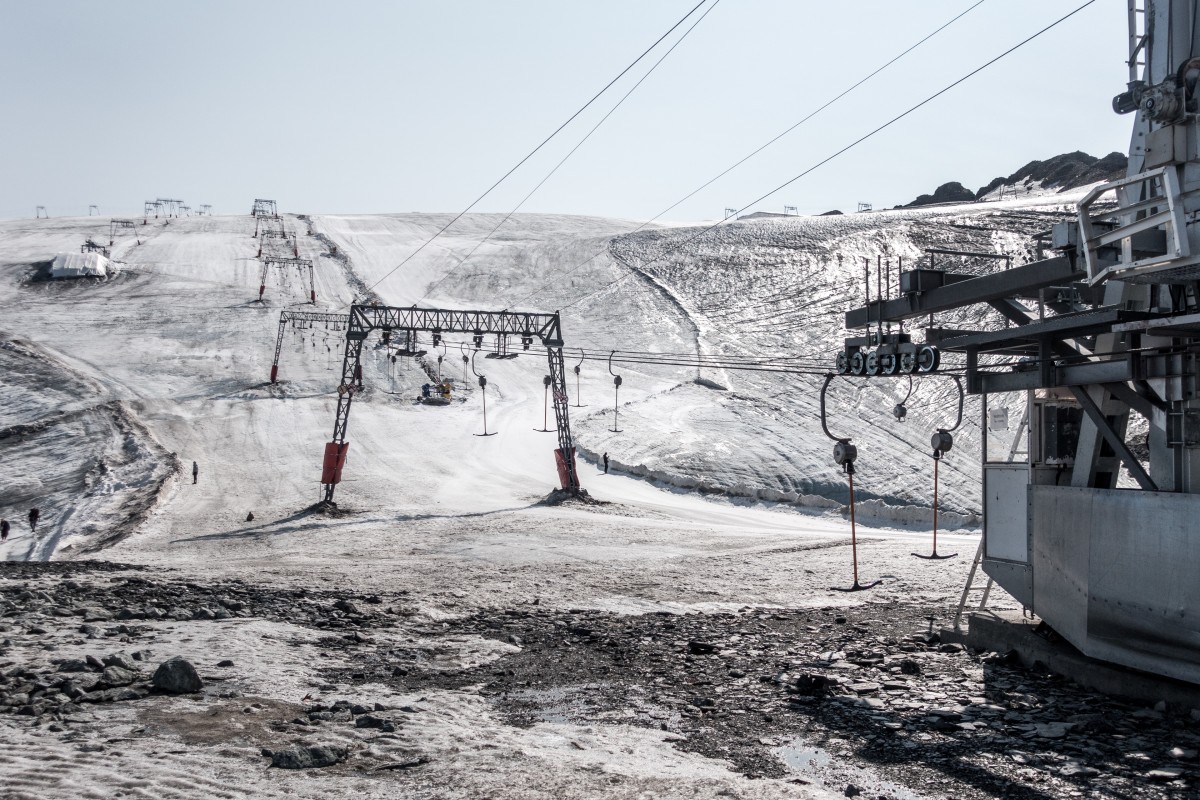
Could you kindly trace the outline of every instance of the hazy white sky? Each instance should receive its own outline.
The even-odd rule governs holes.
[[[216,213],[247,213],[254,197],[268,197],[294,213],[459,211],[480,194],[690,9],[699,0],[394,0],[333,2],[212,0],[192,2],[0,2],[0,217],[27,217],[44,204],[52,215],[83,215],[94,202],[104,215],[140,213],[142,201],[163,196],[212,205]],[[522,210],[650,218],[976,2],[967,0],[720,0],[712,12]],[[775,212],[790,204],[806,212],[902,204],[946,181],[959,180],[972,190],[1035,159],[1077,149],[1097,155],[1126,150],[1132,118],[1113,115],[1109,100],[1124,89],[1126,36],[1124,0],[1099,0],[1067,22],[758,207]],[[987,0],[962,19],[744,166],[667,215],[672,220],[712,219],[787,180],[1078,6],[1083,0]],[[508,212],[653,63],[651,57],[476,209]]]

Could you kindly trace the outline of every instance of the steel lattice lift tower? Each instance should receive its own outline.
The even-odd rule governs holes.
[[[568,396],[562,350],[563,344],[559,314],[442,310],[360,305],[352,305],[350,311],[332,440],[326,444],[322,470],[323,502],[332,506],[336,485],[340,483],[349,447],[347,437],[348,421],[354,395],[362,389],[361,353],[366,340],[373,331],[406,331],[411,342],[417,332],[431,332],[436,344],[445,333],[472,333],[479,342],[485,334],[518,335],[526,343],[537,337],[546,348],[558,437],[555,459],[562,489],[576,495],[582,493],[575,461],[574,445],[569,423]]]
[[[276,200],[256,198],[253,203],[251,215],[256,217],[259,216],[278,217]]]
[[[268,273],[272,266],[285,270],[291,268],[297,269],[303,281],[307,277],[310,302],[316,304],[316,299],[313,263],[311,259],[270,255],[266,255],[261,258],[262,265],[258,298],[261,302],[265,291]]]

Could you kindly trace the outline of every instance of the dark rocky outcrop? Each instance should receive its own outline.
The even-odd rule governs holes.
[[[941,185],[931,194],[921,195],[906,207],[914,207],[934,204],[956,202],[973,202],[976,198],[976,194],[965,188],[961,183],[952,181]]]
[[[979,199],[1003,187],[1017,188],[1040,183],[1042,188],[1061,192],[1098,182],[1112,180],[1125,176],[1128,160],[1124,154],[1117,152],[1098,158],[1080,151],[1075,151],[1043,160],[1031,161],[1010,175],[997,177],[977,191],[972,192],[958,182],[948,182],[938,187],[933,194],[924,194],[904,207],[916,207],[940,203],[969,202]]]

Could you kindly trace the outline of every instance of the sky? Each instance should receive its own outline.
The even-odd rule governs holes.
[[[32,217],[40,204],[53,216],[86,215],[91,203],[105,216],[140,214],[143,201],[165,196],[212,206],[214,213],[248,213],[254,198],[276,199],[281,210],[302,213],[458,212],[464,210],[687,13],[700,0],[348,0],[344,2],[208,0],[188,3],[2,0],[0,9],[0,218]],[[685,222],[720,218],[725,208],[782,212],[786,204],[806,213],[903,204],[952,180],[973,190],[1034,160],[1077,149],[1098,156],[1127,149],[1132,117],[1113,114],[1110,99],[1126,88],[1124,0],[1098,0],[1075,16],[876,135],[757,205],[751,203],[1076,8],[1085,0],[985,0],[982,4],[747,163],[665,214],[663,220]],[[970,0],[708,0],[701,9],[473,210],[510,213],[706,9],[712,9],[578,151],[521,207],[521,211],[650,219],[976,3]]]

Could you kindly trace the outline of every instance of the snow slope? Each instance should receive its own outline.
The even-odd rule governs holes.
[[[366,362],[367,391],[356,398],[349,426],[351,454],[337,498],[343,512],[329,517],[306,510],[319,496],[319,457],[333,425],[340,333],[322,326],[286,331],[278,385],[267,383],[280,309],[311,309],[299,275],[273,271],[261,304],[253,220],[247,216],[158,220],[112,248],[122,273],[106,281],[65,284],[33,281],[41,263],[107,228],[95,218],[0,222],[0,366],[1,515],[19,524],[0,552],[4,559],[70,559],[106,543],[105,558],[178,570],[193,580],[237,577],[268,585],[410,592],[416,617],[429,623],[480,608],[528,603],[623,612],[721,610],[749,605],[820,606],[890,602],[900,596],[944,604],[959,591],[969,559],[919,564],[907,554],[928,545],[928,527],[859,530],[859,563],[864,576],[886,577],[873,593],[831,596],[828,587],[850,583],[849,530],[840,508],[844,489],[814,415],[814,376],[704,375],[733,388],[727,393],[695,383],[694,369],[622,365],[621,434],[610,434],[612,378],[601,363],[584,362],[573,422],[584,454],[611,453],[613,475],[583,463],[583,485],[608,506],[546,506],[539,501],[556,485],[552,435],[542,433],[545,361],[535,354],[505,361],[475,357],[474,368],[487,375],[488,437],[481,437],[481,395],[454,346],[442,368],[460,384],[450,407],[414,405],[425,371],[372,343]],[[317,310],[338,311],[370,288],[388,303],[430,302],[455,307],[563,309],[567,346],[670,352],[831,354],[841,334],[837,319],[855,285],[856,259],[884,248],[914,258],[923,244],[971,236],[972,245],[1019,250],[1039,214],[1022,226],[1015,211],[981,222],[978,207],[824,220],[790,220],[734,225],[654,265],[648,257],[659,244],[690,235],[686,227],[633,232],[634,222],[549,216],[514,217],[465,264],[458,264],[501,218],[478,215],[400,270],[388,272],[449,217],[441,215],[286,218],[299,233],[299,252],[316,264]],[[582,735],[628,776],[630,797],[640,788],[671,797],[736,789],[742,796],[820,796],[819,790],[743,780],[715,761],[681,756],[663,738],[605,725],[589,733],[550,725],[513,733],[474,697],[456,693],[429,701],[443,711],[423,732],[437,742],[448,775],[471,776],[486,739],[534,757],[494,782],[475,776],[480,793],[513,786],[556,765],[555,786],[592,788],[596,755],[562,757]],[[886,425],[895,389],[837,384],[835,426],[860,426],[863,497],[893,504],[925,502],[929,426],[946,418],[945,385],[919,386],[909,423]],[[198,767],[185,756],[154,767],[150,755],[130,749],[114,772],[104,761],[63,753],[92,784],[117,791],[125,774],[158,786]],[[174,796],[207,796],[215,782],[260,788],[262,795],[326,796],[318,784],[248,773],[244,762],[204,761],[201,781]],[[944,468],[949,504],[970,519],[975,461],[969,428]],[[13,746],[25,765],[47,742],[23,732]],[[244,660],[267,665],[276,655],[249,636]],[[942,546],[970,554],[978,537],[948,534]],[[34,503],[44,512],[40,537],[20,522]],[[664,787],[657,768],[675,764],[683,777]],[[300,703],[290,684],[274,688],[278,702]],[[186,480],[192,460],[199,463],[199,483]],[[50,796],[54,790],[31,786],[29,796]],[[875,503],[880,521],[896,514]]]
[[[450,218],[444,215],[347,216],[287,219],[300,234],[301,255],[316,260],[318,309],[340,310],[367,290],[398,306],[420,301],[451,307],[566,309],[563,314],[569,364],[572,344],[600,349],[717,354],[729,357],[800,356],[824,370],[841,338],[841,313],[861,296],[861,260],[879,255],[915,262],[931,244],[1031,255],[1028,235],[1059,215],[1061,205],[1030,209],[1009,203],[857,215],[732,223],[697,239],[688,227],[636,229],[633,222],[556,216],[520,216],[495,230],[501,216],[473,214],[399,270],[395,265]],[[293,513],[317,498],[317,457],[332,423],[332,379],[341,356],[336,330],[289,331],[278,386],[265,386],[279,308],[309,309],[299,276],[273,271],[264,304],[253,302],[259,277],[250,217],[198,217],[157,222],[142,229],[143,245],[119,239],[112,254],[127,273],[99,285],[60,287],[30,281],[33,266],[82,237],[103,235],[95,218],[2,223],[0,258],[13,291],[6,326],[9,338],[29,337],[61,375],[45,381],[83,408],[129,408],[150,431],[143,439],[157,466],[135,483],[172,495],[152,524],[173,530],[213,511],[211,502],[164,478],[180,460],[201,462],[201,484],[221,496],[221,517],[238,522],[249,510]],[[731,392],[696,383],[694,369],[621,364],[621,433],[612,433],[612,379],[601,362],[582,363],[574,425],[584,458],[609,452],[615,472],[649,477],[662,484],[760,500],[779,500],[819,510],[843,505],[848,495],[815,412],[820,376],[742,372],[700,373]],[[474,368],[488,375],[490,427],[502,430],[499,437],[469,437],[481,429],[478,389],[453,340],[442,368],[463,385],[452,408],[432,409],[408,402],[428,376],[406,359],[392,365],[384,348],[371,348],[367,366],[372,390],[356,401],[350,429],[352,456],[338,499],[360,508],[404,508],[409,497],[480,512],[530,501],[555,485],[550,437],[531,430],[541,426],[543,361],[533,353],[509,362],[475,358]],[[933,428],[952,424],[957,397],[943,378],[916,381],[906,423],[894,422],[890,408],[908,392],[907,380],[835,381],[830,393],[831,426],[860,446],[859,496],[867,513],[910,522],[927,518],[931,490],[927,441]],[[958,445],[942,466],[945,521],[971,523],[978,508],[978,413],[969,399]],[[37,478],[15,480],[0,511],[11,518],[40,496],[52,520],[70,519],[71,491],[90,492],[82,465],[72,485],[38,495]],[[8,425],[45,419],[50,412],[42,391],[14,396]],[[60,537],[53,544],[13,541],[9,557],[43,557],[72,542]],[[115,511],[86,522],[103,529]],[[461,476],[481,476],[463,493]]]

